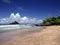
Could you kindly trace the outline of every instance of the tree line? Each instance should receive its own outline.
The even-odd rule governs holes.
[[[44,20],[43,21],[41,25],[60,25],[60,16],[56,16],[58,17],[51,17],[47,18]]]

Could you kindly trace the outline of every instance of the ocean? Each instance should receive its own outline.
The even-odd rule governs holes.
[[[12,30],[21,29],[31,28],[33,26],[29,25],[0,25],[0,32],[4,32],[8,30]]]

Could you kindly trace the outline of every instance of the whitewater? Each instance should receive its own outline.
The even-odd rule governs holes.
[[[0,32],[4,32],[10,30],[15,30],[24,29],[31,28],[33,26],[29,25],[0,25]]]

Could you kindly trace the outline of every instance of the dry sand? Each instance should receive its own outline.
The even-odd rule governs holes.
[[[60,45],[60,26],[48,26],[44,28],[43,31],[34,33],[28,35],[24,35],[26,36],[19,38],[21,37],[15,37],[13,40],[6,42],[0,45]],[[38,30],[37,28],[36,30]]]

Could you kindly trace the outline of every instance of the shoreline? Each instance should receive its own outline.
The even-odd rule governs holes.
[[[15,30],[11,30],[9,33],[9,31],[4,33],[0,33],[0,45],[2,45],[4,43],[14,40],[14,39],[19,37],[19,38],[23,37],[27,35],[30,35],[37,32],[41,32],[43,29],[43,27],[34,27],[26,29],[17,30],[19,29]]]
[[[0,39],[2,38],[3,40],[0,40],[0,45],[60,45],[60,36],[59,35],[60,35],[60,26],[43,26],[43,27],[36,27],[36,28],[27,29],[27,30],[25,29],[25,30],[14,31],[11,34],[9,33],[9,34],[6,34],[4,35],[5,37],[3,38],[2,37]],[[6,35],[8,38],[6,38]],[[41,30],[41,29],[43,29]],[[14,32],[14,33],[13,33]],[[13,35],[12,34],[13,34]],[[5,39],[5,40],[4,39]]]

